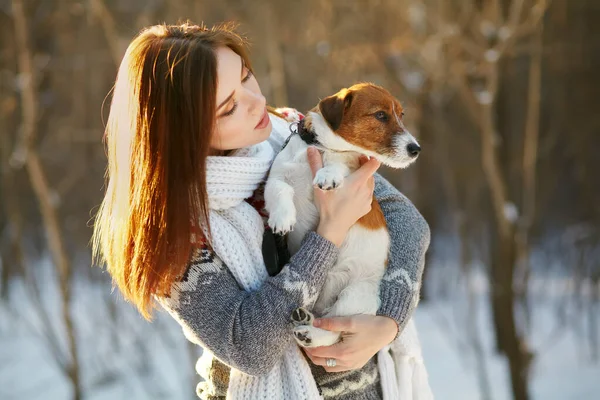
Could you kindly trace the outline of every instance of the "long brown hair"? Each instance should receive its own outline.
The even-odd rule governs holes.
[[[108,160],[106,194],[97,214],[92,238],[94,261],[104,262],[116,285],[128,301],[132,302],[146,319],[150,320],[154,303],[151,296],[169,293],[170,286],[184,273],[193,245],[190,240],[198,226],[208,226],[208,204],[206,186],[205,166],[215,125],[217,78],[217,61],[214,50],[226,45],[243,58],[250,69],[245,40],[233,31],[233,25],[220,25],[210,29],[186,23],[182,25],[156,25],[143,30],[129,45],[118,71],[105,136]]]

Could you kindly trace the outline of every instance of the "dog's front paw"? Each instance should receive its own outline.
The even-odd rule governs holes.
[[[312,185],[318,187],[323,190],[331,190],[339,187],[343,184],[344,176],[338,171],[334,169],[330,168],[321,168],[316,174]]]
[[[303,347],[313,347],[328,346],[337,343],[340,337],[340,332],[329,331],[309,325],[298,325],[293,330],[294,338],[299,345]]]
[[[288,206],[280,204],[277,208],[270,213],[268,221],[269,226],[275,234],[279,234],[284,235],[292,231],[294,226],[296,222],[296,210],[294,206]]]
[[[302,325],[294,328],[293,334],[296,341],[300,346],[305,347],[313,347],[313,342],[311,329],[312,327],[308,325]]]
[[[314,318],[313,314],[309,312],[309,311],[302,307],[300,307],[293,311],[291,316],[291,320],[295,326],[308,325],[312,325]]]

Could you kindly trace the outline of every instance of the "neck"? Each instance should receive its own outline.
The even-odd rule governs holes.
[[[306,128],[305,123],[305,119],[302,120],[297,123],[297,131],[300,137],[306,144],[311,145],[319,144],[318,140],[317,140],[315,132],[312,131]]]
[[[224,150],[214,149],[211,148],[208,155],[211,156],[227,156],[231,154],[231,153],[235,151],[235,149],[228,150]]]

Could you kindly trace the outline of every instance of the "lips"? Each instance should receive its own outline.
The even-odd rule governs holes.
[[[261,129],[265,128],[268,124],[269,122],[269,118],[268,113],[266,108],[265,108],[263,116],[256,126],[255,125],[255,129]]]

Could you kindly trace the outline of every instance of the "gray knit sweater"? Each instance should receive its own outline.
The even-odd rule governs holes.
[[[267,279],[258,291],[245,292],[217,255],[207,247],[197,249],[182,280],[174,284],[170,297],[158,298],[159,303],[179,322],[188,340],[201,346],[205,352],[195,367],[204,380],[198,384],[197,393],[200,398],[209,400],[224,399],[227,391],[230,366],[248,374],[257,375],[268,373],[289,345],[294,342],[289,317],[296,308],[304,306],[302,293],[289,291],[289,279],[301,279],[318,291],[324,283],[328,271],[336,262],[338,251],[335,245],[314,232],[310,232],[305,238],[300,249],[278,275]],[[430,240],[429,226],[410,201],[381,176],[376,175],[375,195],[384,213],[391,238],[389,264],[380,287],[381,306],[377,314],[393,318],[402,330],[417,304],[426,251]],[[353,400],[382,398],[376,359],[374,356],[364,367],[358,370],[329,374],[321,367],[309,363],[320,391],[326,399]]]

